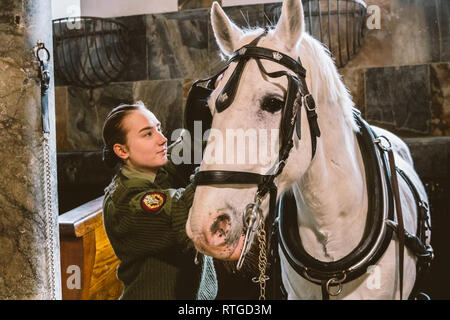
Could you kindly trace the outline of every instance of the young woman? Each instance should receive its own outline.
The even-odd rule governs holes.
[[[186,175],[178,170],[168,158],[167,149],[167,140],[161,131],[161,124],[152,113],[140,102],[133,105],[121,105],[112,110],[106,118],[103,129],[104,150],[103,155],[104,161],[109,167],[120,167],[111,183],[105,190],[105,196],[103,204],[104,224],[107,235],[117,256],[121,261],[117,271],[117,276],[124,284],[124,290],[121,299],[214,299],[217,293],[217,283],[212,258],[204,256],[203,268],[194,264],[195,250],[185,231],[185,226],[194,193],[194,187],[186,181]]]

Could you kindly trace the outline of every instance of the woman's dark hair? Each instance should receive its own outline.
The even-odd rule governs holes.
[[[122,104],[116,107],[110,111],[106,118],[103,126],[102,135],[104,144],[103,151],[103,155],[102,159],[107,166],[111,168],[115,168],[119,164],[123,163],[121,159],[116,155],[113,149],[114,144],[118,143],[121,144],[126,144],[126,136],[127,132],[123,129],[122,123],[124,118],[133,111],[142,109],[146,109],[144,104],[140,101],[139,101],[134,104]]]

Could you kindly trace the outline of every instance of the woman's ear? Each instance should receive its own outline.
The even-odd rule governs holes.
[[[116,143],[113,147],[113,150],[116,155],[123,160],[127,160],[129,157],[129,152],[126,146],[121,144]]]

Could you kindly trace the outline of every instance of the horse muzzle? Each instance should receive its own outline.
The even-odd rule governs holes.
[[[196,224],[194,220],[191,220],[191,214],[186,225],[186,232],[188,236],[193,242],[197,250],[202,253],[221,260],[230,261],[238,260],[244,244],[244,235],[242,232],[242,227],[237,225],[233,227],[231,217],[226,214],[221,214],[212,220],[205,222],[201,225]]]

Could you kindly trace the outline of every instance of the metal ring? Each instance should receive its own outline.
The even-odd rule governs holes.
[[[346,280],[347,276],[346,272],[344,270],[342,279],[335,278],[331,278],[327,281],[326,285],[326,289],[329,295],[331,296],[335,296],[339,295],[342,291],[342,282],[344,282]],[[332,292],[330,289],[330,285],[334,285],[336,284],[338,285],[338,289],[336,292]]]
[[[342,286],[341,282],[335,279],[336,278],[332,278],[328,280],[326,284],[326,289],[329,295],[331,296],[335,296],[339,295],[342,291]],[[337,284],[338,286],[338,290],[336,292],[332,292],[330,289],[330,285],[332,284],[333,281],[333,284]]]
[[[37,46],[35,48],[35,56],[40,62],[44,61],[44,60],[40,58],[39,52],[42,50],[44,50],[47,55],[46,63],[47,62],[49,61],[51,56],[49,50],[47,49],[42,41],[38,41],[37,44]]]
[[[378,138],[374,139],[374,142],[384,151],[391,151],[392,149],[392,145],[389,139],[382,135],[381,134]],[[382,137],[388,144],[388,147],[384,146],[381,140]]]

